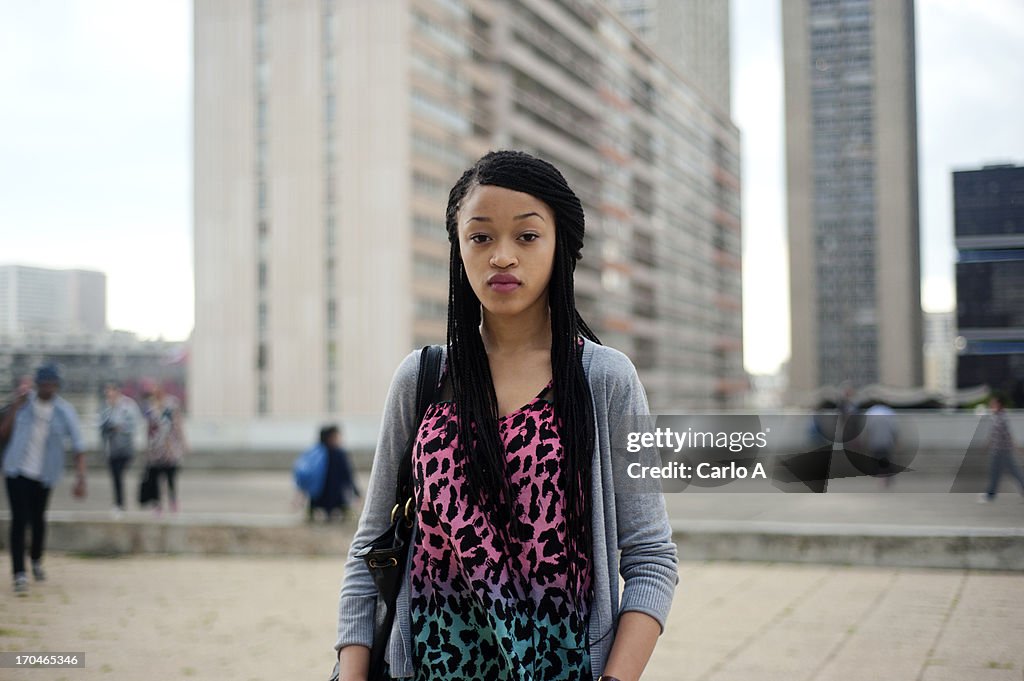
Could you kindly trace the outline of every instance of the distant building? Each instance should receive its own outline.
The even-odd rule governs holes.
[[[0,265],[0,334],[14,334],[40,332],[69,334],[100,333],[106,330],[106,275],[101,272],[75,269],[69,270],[50,269],[17,265]]]
[[[606,4],[617,11],[626,23],[634,30],[674,69],[695,85],[725,112],[731,112],[730,0],[606,0]]]
[[[0,395],[6,395],[20,377],[32,375],[36,367],[47,362],[55,362],[60,366],[62,375],[61,395],[72,402],[81,414],[94,415],[102,407],[104,383],[113,381],[122,385],[129,396],[140,397],[142,379],[151,379],[163,385],[166,391],[184,399],[187,361],[186,344],[181,342],[143,341],[129,332],[106,332],[99,334],[26,333],[14,335],[0,334]]]
[[[348,417],[379,414],[397,363],[415,346],[445,341],[450,246],[443,222],[448,192],[465,168],[489,149],[514,148],[537,154],[558,166],[583,203],[587,221],[586,247],[574,273],[579,311],[602,340],[633,359],[653,409],[737,406],[748,387],[742,364],[741,236],[739,132],[724,108],[679,73],[597,0],[318,0],[195,1],[195,318],[189,385],[194,417],[212,422],[284,419],[341,413]]]
[[[923,330],[920,290],[914,0],[782,0],[784,53],[791,330],[790,390],[799,395],[847,381],[858,387],[876,383],[897,388],[921,387]]]
[[[955,224],[955,243],[959,254],[956,268],[958,349],[957,386],[964,387],[985,384],[1013,392],[1016,407],[1024,407],[1024,166],[994,165],[978,169],[953,172]]]
[[[952,395],[956,389],[956,366],[957,354],[955,346],[956,330],[956,312],[945,312],[925,313],[924,372],[924,388],[946,395]]]

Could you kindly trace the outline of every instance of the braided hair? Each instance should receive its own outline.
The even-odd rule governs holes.
[[[446,213],[446,225],[450,247],[447,352],[456,413],[469,416],[458,420],[458,456],[463,461],[469,493],[494,519],[493,526],[504,534],[496,539],[506,542],[520,535],[520,519],[505,471],[504,449],[499,438],[497,400],[485,348],[480,334],[481,304],[466,276],[460,250],[457,223],[458,211],[470,191],[480,185],[492,185],[528,194],[545,203],[555,216],[555,253],[548,294],[551,322],[551,361],[554,389],[554,412],[559,425],[564,456],[563,473],[569,584],[582,589],[579,561],[571,558],[589,556],[592,548],[590,485],[595,436],[592,397],[584,372],[578,337],[582,335],[595,342],[601,342],[578,313],[575,304],[573,274],[583,246],[584,215],[581,203],[555,166],[521,151],[497,151],[486,154],[462,175],[450,192]],[[476,440],[476,451],[470,454],[468,444]],[[574,597],[581,599],[587,595],[577,592]],[[476,439],[470,424],[476,425]]]

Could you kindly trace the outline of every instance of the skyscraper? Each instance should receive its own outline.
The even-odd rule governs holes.
[[[680,76],[602,4],[591,0],[378,0],[371,2],[263,0],[195,0],[195,229],[196,323],[190,360],[190,405],[198,419],[292,418],[314,414],[372,415],[379,412],[396,365],[414,346],[445,341],[449,244],[443,223],[448,191],[469,164],[490,149],[517,148],[547,158],[561,170],[584,204],[588,234],[574,280],[579,311],[604,342],[630,355],[637,367],[653,408],[728,406],[747,388],[742,365],[740,277],[739,136],[727,113]]]
[[[1011,392],[1017,407],[1024,407],[1024,166],[994,165],[975,170],[953,172],[956,247],[959,253],[956,267],[957,289],[957,332],[960,338],[957,377],[957,387],[970,387],[984,384]]]
[[[784,53],[792,348],[790,386],[795,396],[823,385],[880,383],[898,388],[922,385],[922,316],[920,297],[914,12],[913,0],[782,0]]]

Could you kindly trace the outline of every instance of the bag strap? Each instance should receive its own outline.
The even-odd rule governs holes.
[[[412,471],[411,456],[419,426],[429,406],[436,400],[438,389],[437,383],[440,377],[442,349],[440,345],[427,345],[421,350],[417,384],[416,418],[414,428],[404,452],[403,458],[400,464],[397,478],[396,503],[402,503],[413,496]]]

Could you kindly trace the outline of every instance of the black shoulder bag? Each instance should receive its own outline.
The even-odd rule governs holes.
[[[370,656],[368,681],[384,680],[385,655],[395,616],[395,607],[405,570],[415,516],[411,455],[420,424],[430,404],[435,402],[441,362],[441,346],[426,346],[421,350],[417,387],[417,416],[414,428],[406,444],[396,480],[395,503],[391,512],[391,525],[386,531],[363,547],[356,555],[365,561],[378,590],[374,636]],[[338,668],[336,664],[331,681],[338,681]]]

